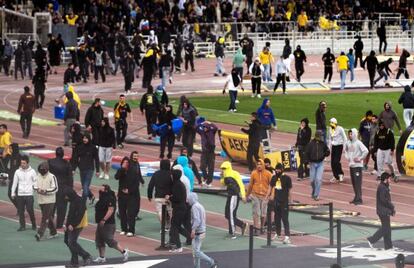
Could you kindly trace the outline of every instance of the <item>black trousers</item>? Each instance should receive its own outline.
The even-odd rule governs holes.
[[[63,186],[62,185],[62,189],[60,186],[58,191],[56,194],[56,203],[54,211],[54,214],[56,211],[56,228],[58,228],[58,229],[63,227],[64,221],[66,216],[68,201],[66,200],[62,190]]]
[[[255,94],[261,94],[261,77],[253,77],[251,78],[252,88],[252,93]]]
[[[328,77],[328,82],[331,82],[333,71],[333,67],[331,66],[325,66],[324,69],[324,80],[323,78],[324,82]]]
[[[190,157],[191,157],[193,153],[193,148],[195,136],[195,129],[192,127],[184,127],[182,133],[182,142],[183,146],[187,148],[189,158]]]
[[[14,75],[16,80],[17,80],[18,74],[18,73],[20,70],[22,81],[24,78],[23,64],[21,63],[16,63],[15,61],[14,71]]]
[[[374,149],[369,150],[371,151],[371,157],[374,162],[374,170],[378,171],[377,165],[376,150]]]
[[[146,66],[144,65],[143,69],[143,73],[142,86],[143,88],[147,88],[151,83],[153,76],[154,71],[153,66]]]
[[[71,264],[75,265],[79,264],[78,256],[81,256],[84,260],[90,257],[91,256],[88,252],[83,249],[81,245],[79,245],[78,241],[77,241],[83,228],[76,228],[78,229],[73,229],[73,231],[65,231],[64,237],[64,241],[65,243],[68,247],[71,253]]]
[[[123,143],[127,135],[128,123],[125,121],[127,120],[117,120],[115,123],[116,132],[116,136],[117,144],[119,145]]]
[[[78,76],[79,76],[84,80],[82,81],[86,82],[89,75],[88,68],[88,66],[86,62],[79,62],[79,69]]]
[[[407,69],[408,68],[400,68],[399,67],[398,72],[396,76],[396,79],[399,79],[400,75],[403,74],[404,74],[405,78],[408,79],[409,79],[409,75]]]
[[[135,234],[135,219],[138,213],[138,208],[139,196],[122,193],[118,195],[118,201],[119,213],[121,225],[121,231],[126,232],[130,232],[134,234]]]
[[[212,182],[214,173],[215,156],[215,152],[213,148],[212,150],[207,151],[203,150],[201,154],[200,165],[200,169],[207,184],[209,184]]]
[[[304,72],[304,67],[303,63],[299,63],[301,64],[295,64],[296,74],[297,81],[300,82],[301,80],[301,76],[304,74],[305,70]]]
[[[8,76],[9,74],[11,61],[11,57],[9,56],[4,56],[3,62],[3,66],[5,74]]]
[[[358,60],[359,58],[361,69],[363,66],[362,62],[363,62],[362,58],[363,56],[362,52],[355,52],[355,57],[354,68],[358,67],[357,66]]]
[[[175,144],[175,135],[170,133],[160,138],[160,158],[164,158],[164,154],[166,146],[167,146],[168,150],[167,157],[169,160],[172,156],[172,152]]]
[[[26,113],[21,113],[20,116],[20,123],[23,135],[23,137],[28,137],[30,133],[31,129],[32,121],[32,114]]]
[[[21,227],[25,228],[26,224],[25,217],[25,211],[26,209],[28,213],[32,224],[32,226],[36,227],[36,222],[34,214],[34,200],[33,196],[16,196],[17,209],[18,209],[20,227]]]
[[[100,74],[102,81],[103,82],[107,81],[106,80],[105,72],[104,71],[104,66],[95,66],[94,77],[96,82],[97,80],[98,82],[98,75]]]
[[[374,69],[368,69],[369,78],[370,82],[370,87],[373,88],[374,88],[374,82],[376,70]]]
[[[350,167],[350,172],[351,180],[355,196],[353,201],[358,202],[362,202],[362,167]]]
[[[334,178],[335,177],[338,181],[339,179],[339,175],[343,175],[344,173],[342,169],[341,162],[340,163],[343,149],[343,145],[332,145],[331,160],[331,166]]]
[[[187,238],[189,237],[189,235],[184,226],[186,219],[187,210],[186,206],[182,206],[174,208],[173,208],[171,221],[170,238],[170,243],[176,245],[177,248],[181,248],[181,243],[179,235],[181,234]]]
[[[387,42],[386,39],[380,39],[379,42],[379,53],[382,53],[382,47],[384,48],[383,51],[383,53],[386,53],[387,46]]]
[[[132,83],[134,79],[133,72],[131,73],[125,73],[124,76],[125,85],[124,89],[126,92],[130,90],[131,90],[132,86]]]
[[[391,229],[390,216],[379,216],[381,223],[381,227],[375,232],[373,236],[369,237],[368,238],[369,242],[373,244],[380,240],[382,237],[384,240],[384,247],[386,250],[392,248],[393,246],[391,238]]]
[[[45,87],[40,88],[36,88],[35,86],[34,92],[35,96],[36,108],[42,108],[43,104],[45,100]]]
[[[298,178],[310,177],[309,176],[310,172],[309,168],[309,164],[306,162],[305,164],[305,149],[304,147],[300,147],[299,149],[298,147],[298,151],[300,159],[300,163],[298,169]]]
[[[185,68],[186,72],[188,69],[188,65],[189,63],[191,67],[191,71],[194,71],[195,70],[194,65],[194,56],[191,54],[185,54]]]
[[[275,201],[274,212],[275,210],[275,218],[276,232],[279,237],[281,234],[281,223],[283,222],[285,236],[290,236],[290,231],[289,218],[288,220],[289,214],[289,208],[288,203],[284,202]]]
[[[255,169],[255,164],[254,160],[257,162],[259,159],[259,154],[260,143],[258,144],[251,144],[249,143],[247,150],[247,159],[249,170],[251,171]]]
[[[147,133],[148,135],[152,135],[154,138],[156,135],[156,134],[152,129],[152,125],[157,123],[157,111],[155,110],[145,110],[145,115],[147,127]]]
[[[249,68],[253,61],[252,58],[252,56],[246,56],[246,62],[247,68],[247,72],[249,72]]]
[[[276,91],[280,83],[282,82],[282,88],[284,93],[286,90],[286,74],[277,74],[276,83],[274,87],[274,91]]]
[[[192,220],[191,211],[191,206],[188,204],[186,204],[186,212],[184,221],[184,225],[185,233],[183,234],[186,238],[186,243],[189,244],[190,244],[192,240],[191,237],[192,227],[191,218]]]
[[[236,226],[243,228],[244,226],[244,222],[237,218],[237,212],[239,204],[240,198],[238,195],[228,195],[227,198],[225,208],[225,218],[226,218],[228,222],[228,226],[229,234],[234,235],[236,230]]]
[[[18,209],[17,202],[17,200],[16,199],[12,199],[11,194],[12,190],[12,186],[13,182],[14,181],[10,180],[8,186],[8,196],[11,202],[12,202],[16,209]],[[11,177],[13,180],[13,176],[12,178],[10,173],[9,175],[9,179]]]

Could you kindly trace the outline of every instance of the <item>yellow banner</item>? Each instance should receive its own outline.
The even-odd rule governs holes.
[[[403,152],[402,162],[405,170],[405,174],[408,176],[414,176],[414,131],[412,131],[406,141]]]

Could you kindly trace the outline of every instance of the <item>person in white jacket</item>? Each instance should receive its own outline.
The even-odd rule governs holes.
[[[36,182],[36,174],[35,170],[31,168],[29,164],[29,160],[28,156],[24,155],[21,157],[20,168],[14,173],[13,183],[11,193],[11,198],[16,200],[19,217],[20,228],[16,231],[22,231],[26,230],[25,213],[25,208],[29,215],[32,225],[32,229],[36,231],[36,222],[34,214],[34,209],[33,186]]]
[[[343,182],[344,174],[341,164],[341,158],[343,150],[343,147],[347,140],[347,137],[343,127],[339,126],[336,118],[330,118],[330,129],[328,137],[328,145],[331,149],[331,167],[333,174],[333,178],[329,181],[334,182]]]
[[[355,194],[354,199],[349,203],[356,205],[362,204],[362,184],[363,164],[364,160],[368,154],[368,150],[364,144],[358,139],[358,131],[354,128],[348,131],[348,136],[349,140],[345,143],[345,156],[349,163],[351,180]]]
[[[41,210],[42,214],[41,223],[39,228],[35,237],[37,241],[40,241],[44,235],[47,226],[50,232],[50,238],[57,237],[56,227],[53,220],[53,213],[56,201],[56,192],[58,191],[58,187],[57,180],[55,176],[49,172],[49,167],[48,162],[43,162],[38,166],[38,170],[39,174],[37,175],[36,182],[32,188],[39,194],[37,200]]]

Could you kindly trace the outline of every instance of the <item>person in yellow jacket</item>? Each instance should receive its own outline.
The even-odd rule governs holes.
[[[244,202],[246,202],[246,191],[239,172],[233,170],[230,161],[226,161],[222,163],[221,168],[222,172],[220,181],[223,185],[227,187],[227,192],[228,194],[225,209],[225,217],[228,221],[229,230],[229,234],[231,239],[236,239],[235,231],[237,226],[241,228],[242,235],[244,235],[248,227],[248,223],[244,222],[237,218],[237,211],[240,199]]]
[[[341,81],[340,88],[342,91],[345,87],[346,75],[348,70],[349,60],[349,58],[345,55],[346,54],[342,51],[340,55],[336,60],[338,69],[338,71],[340,74]]]
[[[262,51],[259,55],[260,62],[263,66],[264,70],[263,75],[263,82],[270,82],[271,79],[270,74],[270,65],[274,63],[274,59],[271,52],[270,52],[268,47],[264,47]]]
[[[65,16],[66,22],[67,20],[68,25],[73,26],[77,25],[76,24],[76,22],[79,17],[80,16],[76,15],[71,11],[68,15]]]
[[[71,85],[65,85],[64,88],[64,92],[60,99],[55,99],[56,103],[61,104],[65,104],[69,101],[68,100],[65,95],[67,91],[68,92],[72,92],[73,98],[76,102],[77,102],[79,111],[81,107],[81,100],[79,96],[75,91],[73,86]]]
[[[308,22],[308,18],[306,14],[306,11],[302,10],[300,14],[297,19],[298,27],[299,31],[304,32],[306,31],[307,26]]]

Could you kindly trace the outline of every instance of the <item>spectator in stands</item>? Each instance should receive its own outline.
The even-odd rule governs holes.
[[[79,16],[73,13],[73,11],[70,11],[68,15],[65,16],[66,21],[68,24],[68,25],[72,26],[76,26],[76,22],[79,17]]]
[[[335,61],[335,56],[331,53],[331,49],[329,48],[327,48],[327,52],[322,56],[322,60],[324,64],[324,75],[323,82],[324,84],[327,78],[328,80],[328,84],[330,84],[333,72],[333,64]]]
[[[220,76],[218,75],[226,76],[224,65],[224,60],[225,54],[224,50],[226,46],[224,37],[219,37],[217,41],[215,43],[215,52],[214,52],[216,59],[216,71],[214,74],[214,76]]]
[[[376,56],[375,55],[375,51],[371,50],[370,55],[365,58],[362,65],[363,65],[364,70],[366,65],[368,71],[370,83],[370,88],[373,89],[374,89],[375,83],[374,81],[375,77],[375,73],[377,69],[379,64]]]
[[[352,83],[354,81],[355,77],[354,71],[355,65],[355,58],[353,53],[353,49],[349,49],[349,51],[347,55],[348,59],[348,70],[350,73],[350,82]]]
[[[301,78],[305,71],[304,68],[304,63],[307,60],[305,52],[302,50],[300,45],[299,44],[293,54],[295,59],[296,78],[299,83],[301,80]]]
[[[271,81],[270,71],[270,67],[274,62],[274,60],[272,54],[267,47],[264,47],[262,51],[261,53],[260,51],[259,57],[260,61],[263,66],[264,70],[262,75],[263,77],[263,82],[265,82],[266,83]]]
[[[128,113],[131,113],[131,109],[129,105],[126,101],[126,98],[124,94],[119,95],[119,101],[115,104],[114,109],[115,126],[116,130],[116,142],[118,146],[118,148],[122,149],[123,147],[123,143],[127,134],[128,124],[127,119]]]
[[[33,113],[35,112],[36,106],[35,102],[35,98],[30,92],[30,88],[26,85],[24,88],[24,94],[21,95],[19,99],[18,107],[17,111],[20,116],[20,123],[23,135],[23,138],[26,139],[29,137],[31,129],[32,119]]]
[[[298,26],[298,30],[301,32],[305,32],[307,30],[308,18],[306,14],[306,11],[302,10],[300,14],[297,19]]]
[[[98,131],[98,150],[99,160],[101,167],[102,171],[99,176],[100,179],[104,179],[109,180],[109,173],[111,169],[112,157],[112,152],[116,147],[116,141],[114,129],[110,126],[108,117],[104,117],[101,122],[101,126]]]
[[[384,53],[385,55],[387,47],[386,34],[386,30],[385,23],[381,23],[381,24],[377,29],[377,33],[379,40],[379,52],[380,54]],[[383,51],[382,49],[383,46]]]
[[[88,109],[85,115],[84,122],[86,130],[92,135],[92,142],[94,145],[98,145],[99,139],[99,129],[101,128],[101,124],[104,117],[104,112],[101,106],[101,102],[100,98],[95,98],[94,102],[92,104]]]
[[[343,51],[339,54],[341,55],[336,59],[337,65],[337,69],[340,75],[341,82],[340,87],[341,90],[344,90],[345,86],[346,79],[346,75],[348,70],[349,60],[348,58]]]
[[[410,53],[405,49],[403,49],[402,53],[399,59],[399,63],[398,72],[396,76],[396,79],[399,79],[400,75],[403,74],[404,74],[405,78],[408,79],[409,79],[409,74],[407,68],[407,60],[410,56]]]
[[[248,73],[251,75],[252,91],[252,98],[256,97],[261,98],[261,87],[262,73],[264,72],[264,68],[260,61],[261,60],[257,57],[254,62],[250,65],[248,69]]]
[[[379,76],[378,78],[374,80],[374,85],[383,78],[384,78],[385,84],[385,86],[390,86],[390,84],[388,82],[388,77],[393,73],[389,66],[393,61],[392,57],[391,59],[390,57],[389,59],[378,64],[377,69]]]
[[[360,67],[363,68],[363,54],[364,44],[361,38],[362,37],[358,35],[357,37],[357,41],[354,43],[353,48],[355,51],[355,57],[354,68],[357,68],[358,58],[360,62]]]
[[[298,167],[298,181],[300,181],[307,177],[309,177],[309,165],[308,161],[305,156],[305,150],[311,139],[312,134],[312,130],[309,126],[309,122],[308,118],[304,118],[303,120],[302,118],[300,125],[298,129],[296,142],[295,145],[298,151],[300,160],[300,163]]]

